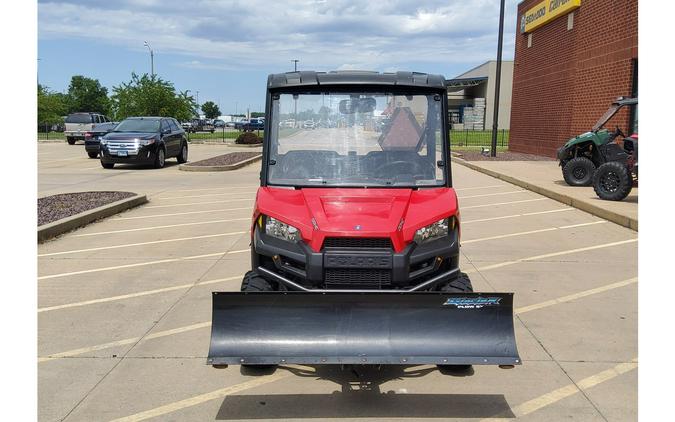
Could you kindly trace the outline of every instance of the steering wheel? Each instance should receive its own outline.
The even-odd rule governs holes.
[[[417,164],[415,162],[398,160],[396,161],[389,162],[381,165],[375,169],[375,174],[380,174],[384,173],[386,169],[393,168],[399,166],[406,166],[410,169],[410,173],[414,173],[417,168]]]

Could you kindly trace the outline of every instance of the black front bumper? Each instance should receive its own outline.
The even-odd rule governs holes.
[[[147,146],[141,146],[136,154],[130,154],[127,156],[120,156],[112,155],[105,144],[100,146],[100,158],[102,163],[129,164],[135,164],[142,165],[154,163],[157,151],[157,144],[152,144]]]
[[[252,265],[255,270],[260,266],[271,272],[292,280],[296,283],[308,288],[324,288],[347,289],[353,288],[402,289],[421,284],[442,274],[448,273],[448,279],[457,274],[453,270],[458,269],[459,243],[457,230],[453,230],[448,237],[432,241],[421,246],[411,242],[402,252],[396,252],[390,248],[371,248],[323,247],[319,252],[315,252],[304,242],[292,243],[266,235],[255,226],[252,253]],[[448,280],[435,280],[435,284]]]

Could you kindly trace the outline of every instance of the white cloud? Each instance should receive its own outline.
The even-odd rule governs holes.
[[[320,70],[353,68],[366,69],[407,68],[406,64],[475,63],[493,58],[496,52],[498,0],[397,1],[377,2],[366,0],[294,0],[282,2],[255,0],[226,2],[211,0],[184,1],[168,0],[125,0],[114,2],[101,0],[73,1],[41,2],[38,7],[38,32],[41,39],[68,38],[95,39],[121,48],[143,49],[143,40],[147,40],[158,54],[172,53],[186,56],[186,60],[176,65],[195,69],[224,68],[252,69],[263,65],[286,68],[291,58],[301,59],[300,67]],[[505,59],[512,58],[514,32],[516,27],[515,14],[516,0],[508,0],[505,27]]]

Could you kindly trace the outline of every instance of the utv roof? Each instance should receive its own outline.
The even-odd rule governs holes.
[[[326,85],[374,85],[397,86],[424,87],[445,89],[445,79],[442,75],[438,75],[415,72],[380,73],[373,71],[350,71],[331,71],[327,72],[303,71],[272,74],[268,76],[268,89],[291,87],[306,87]]]

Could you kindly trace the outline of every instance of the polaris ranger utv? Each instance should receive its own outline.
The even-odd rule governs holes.
[[[604,114],[595,124],[590,132],[586,132],[568,140],[564,146],[558,149],[557,154],[565,182],[571,186],[588,186],[592,184],[595,170],[603,164],[612,161],[622,161],[625,157],[621,147],[615,141],[618,137],[627,138],[618,126],[613,132],[603,128],[606,123],[620,111],[623,107],[637,105],[637,98],[618,97]]]
[[[273,74],[268,77],[262,169],[251,225],[251,271],[244,276],[240,292],[213,292],[211,340],[207,363],[216,367],[237,364],[255,366],[286,364],[361,364],[520,365],[514,334],[512,293],[474,293],[469,278],[459,270],[460,221],[457,197],[452,185],[448,133],[446,84],[443,76],[406,72],[389,73],[363,72],[302,72]],[[298,118],[297,114],[336,123],[312,129],[286,127],[282,122]]]

